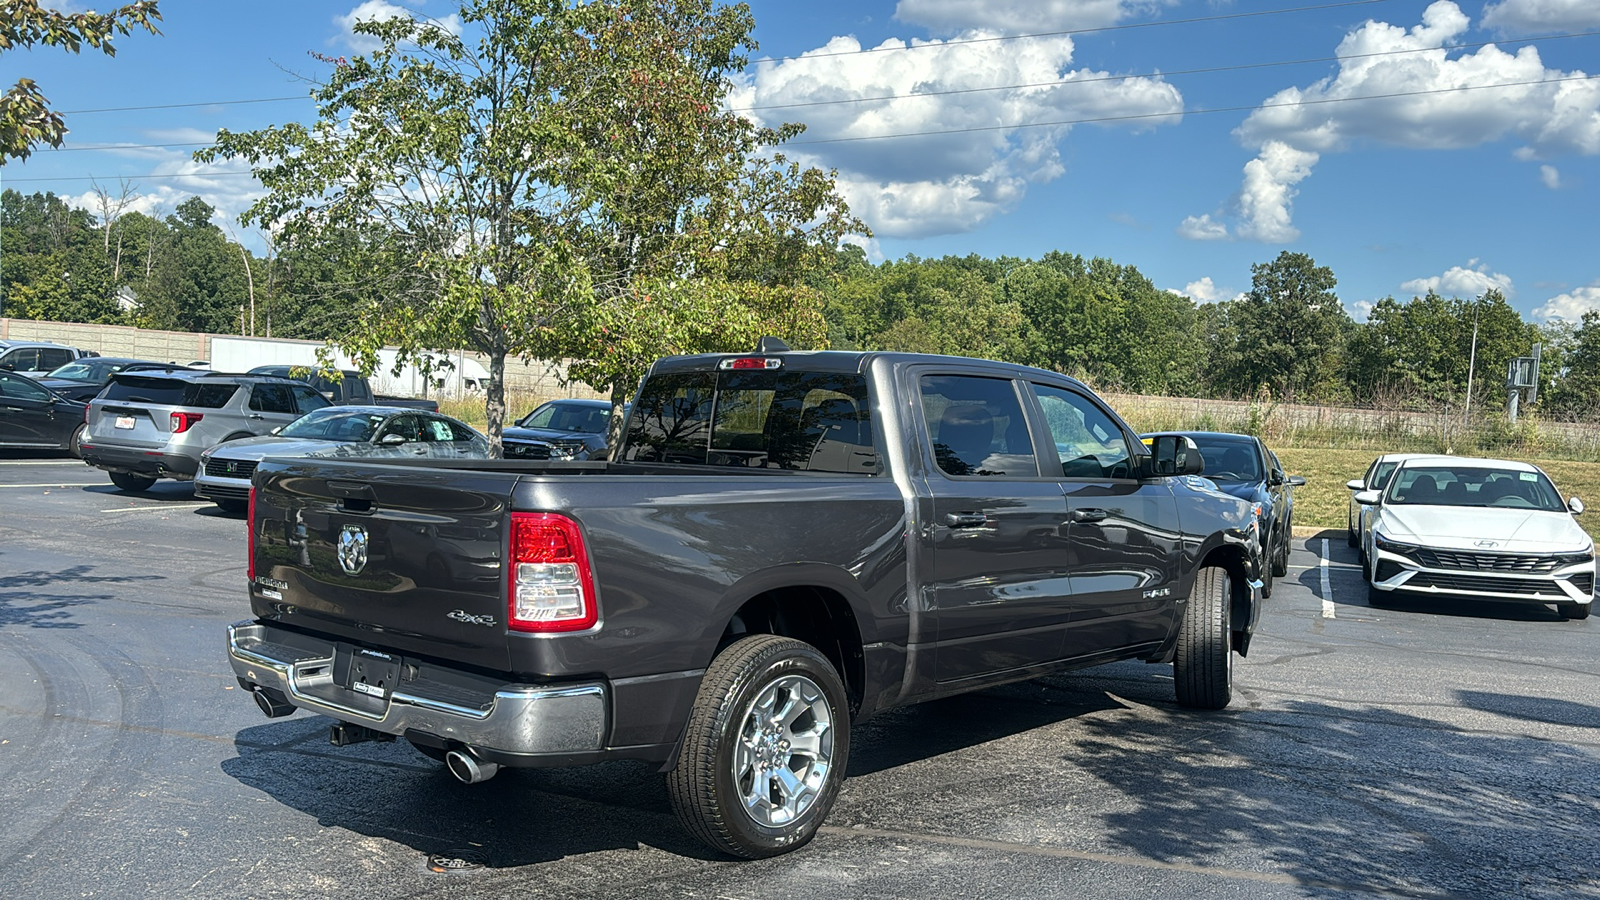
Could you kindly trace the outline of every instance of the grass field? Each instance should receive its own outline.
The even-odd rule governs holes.
[[[1342,449],[1273,447],[1288,473],[1305,476],[1308,484],[1295,490],[1294,525],[1344,529],[1347,523],[1350,491],[1346,488],[1347,481],[1362,477],[1377,453],[1367,449],[1354,450]],[[1600,540],[1600,463],[1559,460],[1526,459],[1548,473],[1564,497],[1579,496],[1591,509],[1576,519],[1591,536]]]

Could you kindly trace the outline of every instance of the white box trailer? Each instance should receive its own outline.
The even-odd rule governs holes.
[[[413,365],[402,366],[396,375],[397,350],[385,348],[379,351],[380,366],[369,377],[374,393],[415,398],[461,397],[482,390],[489,373],[481,364],[461,353],[435,355],[440,364],[425,377],[420,369]],[[316,352],[326,345],[317,341],[217,336],[211,339],[211,369],[221,372],[243,372],[260,365],[301,365],[314,368],[320,364]],[[339,369],[357,369],[349,356],[334,350],[333,359]]]

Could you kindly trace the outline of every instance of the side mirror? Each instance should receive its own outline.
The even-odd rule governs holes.
[[[384,434],[378,442],[382,445],[397,445],[406,443],[406,436],[395,433]]]
[[[1570,512],[1575,515],[1583,514],[1585,508],[1583,502],[1576,496],[1572,496],[1569,500],[1567,506]]]
[[[1297,487],[1305,485],[1307,483],[1305,477],[1296,475],[1287,477],[1287,485],[1290,487]]]
[[[1359,491],[1353,496],[1356,503],[1369,506],[1381,504],[1381,499],[1382,495],[1380,491],[1373,490]]]
[[[1358,479],[1347,481],[1346,488],[1352,491],[1361,491],[1365,490],[1364,480]]]
[[[1192,439],[1183,435],[1168,434],[1155,436],[1151,441],[1152,463],[1155,475],[1160,476],[1185,475],[1201,475],[1204,470],[1203,457]]]
[[[272,435],[276,435],[280,434],[283,429],[283,426],[278,426],[271,429],[269,433]]]

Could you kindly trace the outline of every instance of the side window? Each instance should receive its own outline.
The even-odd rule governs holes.
[[[1033,388],[1051,432],[1060,466],[1059,475],[1066,478],[1132,478],[1133,474],[1129,448],[1121,430],[1112,419],[1086,398],[1073,392],[1049,386],[1033,384]]]
[[[1028,428],[1012,380],[1000,378],[931,375],[922,377],[920,386],[923,415],[932,441],[935,460],[942,471],[951,476],[1038,477],[1038,469]]]
[[[253,389],[249,402],[250,409],[262,412],[292,414],[296,412],[290,392],[286,386],[277,384],[256,384]]]
[[[73,358],[72,354],[69,350],[49,349],[41,349],[40,354],[40,368],[46,370],[52,370],[72,362]]]
[[[449,443],[466,439],[465,434],[458,434],[458,430],[448,420],[425,417],[422,421],[422,434],[425,441],[436,443]]]
[[[24,381],[19,377],[14,378],[0,375],[0,396],[16,399],[30,400],[40,402],[47,402],[51,399],[49,393],[36,385]]]
[[[413,415],[402,415],[391,418],[380,440],[391,435],[400,435],[407,442],[413,442],[421,439],[420,427],[417,417]]]
[[[715,393],[715,375],[708,373],[685,373],[681,375],[655,376],[646,379],[638,401],[638,414],[631,418],[627,439],[626,459],[643,462],[675,462],[704,464],[707,460],[712,404]]]
[[[291,389],[298,414],[303,414],[332,405],[320,392],[313,388],[296,386]]]
[[[3,360],[3,367],[14,371],[25,372],[35,370],[37,366],[39,353],[36,348],[19,348],[6,355]]]

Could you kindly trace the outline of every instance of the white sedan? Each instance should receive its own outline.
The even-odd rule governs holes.
[[[1585,508],[1576,496],[1565,502],[1543,470],[1523,462],[1453,457],[1422,457],[1403,460],[1383,491],[1359,491],[1355,502],[1378,506],[1364,545],[1370,605],[1383,606],[1401,592],[1414,596],[1550,604],[1566,619],[1587,619],[1594,598],[1596,569],[1594,542],[1573,518]]]

